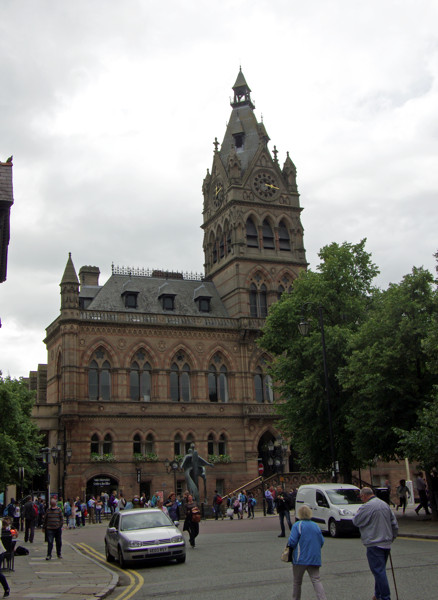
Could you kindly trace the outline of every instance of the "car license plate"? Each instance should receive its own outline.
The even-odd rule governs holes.
[[[152,548],[148,549],[148,553],[151,554],[168,552],[168,547],[166,546],[162,546],[160,547]]]

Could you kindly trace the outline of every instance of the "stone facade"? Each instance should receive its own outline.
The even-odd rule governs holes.
[[[232,111],[221,147],[216,142],[212,168],[203,181],[203,215],[205,274],[199,277],[171,272],[116,269],[103,285],[99,283],[99,267],[83,266],[77,273],[70,255],[61,282],[61,313],[47,329],[47,387],[45,391],[43,366],[32,378],[39,391],[34,414],[50,448],[59,444],[60,452],[57,464],[50,464],[52,490],[64,490],[65,497],[116,489],[129,497],[143,490],[147,495],[162,489],[166,495],[177,485],[178,492],[185,488],[183,473],[166,468],[165,459],[173,460],[186,452],[192,441],[203,458],[213,455],[215,466],[207,469],[207,496],[211,499],[215,488],[224,494],[258,477],[258,457],[265,462],[265,474],[270,474],[265,445],[279,436],[272,402],[274,392],[265,368],[269,358],[255,344],[268,309],[306,266],[295,166],[288,155],[280,168],[275,147],[271,156],[265,125],[256,121],[250,90],[241,71],[233,89]]]

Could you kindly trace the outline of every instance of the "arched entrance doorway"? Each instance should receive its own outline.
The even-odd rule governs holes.
[[[118,480],[106,474],[99,474],[94,476],[87,481],[86,490],[87,500],[92,494],[93,496],[102,495],[105,491],[109,496],[113,490],[118,490],[119,485]]]

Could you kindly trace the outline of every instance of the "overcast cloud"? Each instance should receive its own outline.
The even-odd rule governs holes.
[[[288,151],[298,170],[307,259],[315,270],[320,247],[333,241],[355,243],[367,236],[367,248],[382,271],[377,283],[382,287],[398,281],[416,265],[435,270],[433,254],[437,249],[438,131],[438,3],[433,0],[306,0],[226,0],[216,3],[205,0],[74,0],[2,0],[0,23],[0,160],[14,154],[14,195],[7,281],[0,286],[0,368],[4,375],[25,376],[46,360],[45,329],[59,314],[59,284],[70,251],[76,268],[89,264],[99,266],[103,283],[110,274],[112,264],[203,272],[201,182],[212,162],[214,137],[222,141],[230,111],[229,101],[240,64],[251,90],[259,120],[262,115],[273,146],[277,145],[281,165]]]

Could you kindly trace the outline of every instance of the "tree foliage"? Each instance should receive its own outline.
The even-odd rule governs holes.
[[[291,294],[284,294],[279,302],[271,307],[259,344],[274,356],[271,372],[282,399],[277,405],[283,431],[290,436],[295,450],[298,454],[303,468],[326,469],[331,465],[327,402],[325,390],[321,334],[318,319],[318,307],[323,307],[325,337],[334,439],[335,456],[345,477],[350,478],[352,469],[357,465],[346,424],[352,397],[341,388],[338,377],[339,369],[346,365],[350,338],[358,328],[367,314],[367,309],[373,289],[372,282],[378,271],[365,249],[366,239],[355,245],[345,243],[341,245],[334,243],[321,249],[319,256],[321,260],[316,272],[304,271],[295,282]],[[303,315],[311,326],[310,334],[303,338],[298,331],[298,324]]]
[[[428,474],[433,468],[438,466],[438,390],[437,388],[433,400],[427,403],[419,412],[417,426],[413,429],[407,429],[395,428],[395,432],[398,437],[397,451],[411,461],[417,461]]]
[[[424,343],[430,331],[438,305],[438,299],[431,274],[426,270],[414,268],[399,284],[391,284],[387,290],[374,295],[368,317],[350,339],[349,356],[346,366],[339,370],[340,383],[351,398],[351,408],[347,417],[347,428],[350,432],[355,455],[362,461],[370,460],[377,456],[389,460],[397,456],[398,436],[394,428],[410,429],[416,426],[418,413],[432,397],[434,384],[438,383],[437,377],[430,371],[428,354]]]
[[[0,431],[0,488],[4,488],[7,484],[19,483],[19,467],[24,468],[25,481],[29,482],[38,469],[36,458],[40,445],[40,436],[37,428],[31,419],[31,413],[34,400],[34,393],[30,391],[25,383],[21,380],[12,379],[9,377],[3,378],[0,371],[0,412],[1,416]]]

